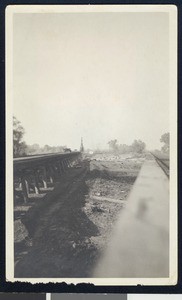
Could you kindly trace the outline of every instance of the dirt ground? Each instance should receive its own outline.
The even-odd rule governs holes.
[[[132,156],[113,156],[99,154],[82,162],[81,168],[71,168],[67,172],[56,185],[53,190],[39,198],[32,198],[27,205],[15,205],[15,277],[37,278],[86,277],[92,277],[92,272],[108,242],[113,227],[118,215],[123,208],[127,200],[128,195],[139,171],[144,158]]]

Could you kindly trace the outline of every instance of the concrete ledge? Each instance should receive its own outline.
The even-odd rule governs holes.
[[[169,277],[169,180],[163,171],[156,162],[155,160],[146,160],[143,165],[136,181],[128,198],[125,208],[122,210],[113,230],[112,238],[101,260],[95,270],[93,275],[94,277],[131,278],[152,278]]]

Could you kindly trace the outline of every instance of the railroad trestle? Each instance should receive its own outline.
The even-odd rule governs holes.
[[[14,184],[14,197],[23,197],[24,204],[28,201],[30,194],[40,194],[42,190],[46,190],[49,187],[53,187],[55,183],[60,180],[61,176],[70,168],[80,161],[81,157],[81,152],[72,152],[70,153],[61,153],[40,155],[30,156],[19,158],[14,158],[13,162]]]

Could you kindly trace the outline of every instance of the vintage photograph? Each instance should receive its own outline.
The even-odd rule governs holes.
[[[121,300],[127,300],[128,298],[127,294],[105,294],[101,293],[97,294],[85,293],[87,294],[81,293],[76,294],[74,293],[69,293],[67,294],[63,293],[57,294],[59,293],[54,293],[50,294],[46,294],[47,297],[46,300],[79,300],[77,299],[84,300]],[[173,300],[177,300],[179,299],[175,299]]]
[[[34,293],[16,293],[12,292],[7,293],[3,292],[5,293],[0,292],[0,300],[50,300],[50,294],[36,293],[38,294]]]
[[[177,30],[177,8],[172,5],[25,5],[9,5],[6,10],[6,278],[10,281],[28,281],[33,283],[42,282],[93,283],[97,285],[175,285],[177,281]]]
[[[148,294],[127,294],[127,300],[145,300],[143,299],[150,300],[182,300],[182,294],[154,294],[156,295]]]

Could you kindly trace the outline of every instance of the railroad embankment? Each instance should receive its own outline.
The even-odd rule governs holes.
[[[133,185],[145,158],[133,155],[118,156],[98,154],[83,161],[81,165],[69,169],[56,184],[53,190],[51,190],[45,195],[29,199],[27,204],[16,203],[15,208],[15,260],[16,264],[15,273],[15,277],[38,277],[42,278],[59,277],[90,277],[94,267],[105,249],[110,238],[110,234],[120,212],[126,204],[129,193]]]

